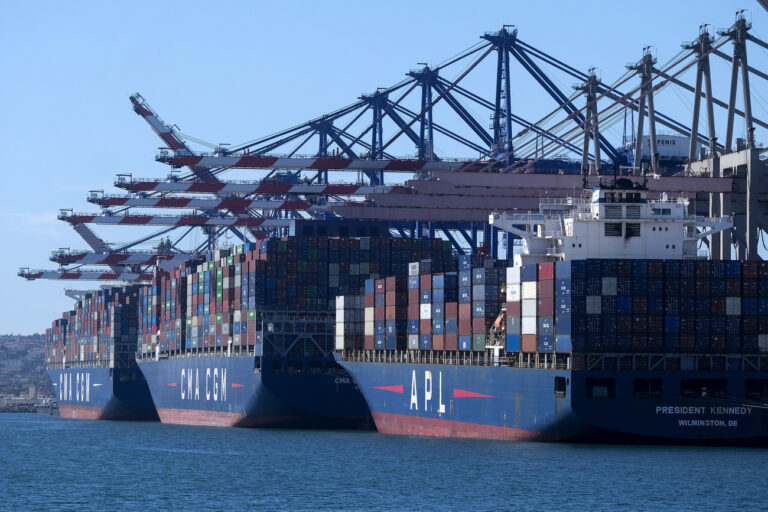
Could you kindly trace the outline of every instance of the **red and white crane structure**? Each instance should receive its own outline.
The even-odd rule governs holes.
[[[228,230],[243,240],[290,232],[297,221],[336,219],[381,221],[387,231],[404,236],[443,235],[459,249],[475,250],[480,234],[494,256],[499,234],[486,221],[491,210],[537,209],[540,198],[566,196],[593,182],[602,171],[613,175],[627,161],[601,134],[627,110],[638,112],[638,135],[642,138],[646,116],[653,136],[656,123],[692,139],[691,148],[702,142],[708,150],[705,160],[685,162],[686,176],[663,176],[648,183],[651,190],[709,198],[716,208],[725,207],[724,197],[741,189],[739,173],[720,172],[727,168],[759,166],[753,130],[768,125],[751,115],[747,75],[768,79],[768,75],[746,64],[746,41],[768,46],[747,32],[751,28],[740,13],[735,24],[716,39],[704,33],[667,64],[658,67],[648,52],[613,84],[605,84],[590,73],[584,73],[518,39],[516,29],[483,35],[481,42],[438,66],[412,70],[402,82],[361,96],[355,103],[295,126],[237,146],[207,144],[212,152],[195,152],[186,141],[199,142],[164,122],[139,93],[130,97],[132,108],[164,142],[155,159],[173,169],[167,179],[135,179],[129,174],[119,175],[113,185],[126,192],[120,196],[93,190],[87,201],[100,207],[102,212],[80,213],[63,209],[58,218],[73,226],[92,250],[52,256],[62,267],[59,272],[20,272],[21,277],[73,279],[139,279],[154,268],[195,257]],[[516,60],[556,102],[555,109],[533,123],[510,112],[510,63]],[[738,199],[730,202],[736,214],[734,241],[754,255],[756,226],[768,228],[768,216],[754,209],[768,198],[761,181],[748,179],[746,207]],[[697,97],[692,129],[654,108],[654,97],[670,84],[693,92]],[[466,88],[463,81],[488,55],[497,54],[495,101]],[[708,83],[709,55],[719,56],[733,63],[730,102],[713,99]],[[717,144],[711,121],[706,134],[698,133],[698,98],[706,99],[708,120],[714,104],[728,109],[726,145]],[[92,230],[91,226],[154,227],[159,230],[117,247],[106,243]],[[541,63],[585,83],[568,97],[544,72]],[[450,159],[436,153],[435,135],[469,149],[476,158]],[[731,148],[734,114],[745,118],[748,148]],[[253,169],[263,174],[258,180],[224,181],[220,176],[234,169]],[[189,250],[180,249],[180,241],[196,228],[205,234],[206,242]],[[415,146],[417,158],[397,158],[388,152],[399,140]],[[184,231],[174,242],[164,241],[149,252],[135,248],[179,229]],[[735,108],[737,68],[742,70],[745,109]],[[636,146],[634,166],[627,171],[646,181],[642,153]],[[683,83],[679,75],[694,67],[698,70],[696,87]],[[650,172],[661,174],[655,143],[651,139]],[[346,177],[357,172],[358,183],[329,182],[328,172]],[[449,128],[443,115],[453,115],[469,134]],[[493,132],[486,131],[487,121],[474,113],[479,108],[493,120]],[[112,272],[83,270],[82,265],[107,265]],[[734,57],[726,56],[721,49],[729,41],[734,43]],[[395,183],[384,185],[384,175],[401,172]],[[461,69],[452,81],[441,76],[450,69]],[[559,157],[563,150],[573,152],[579,159],[569,160]],[[146,213],[158,209],[177,210],[172,214]],[[720,238],[719,257],[729,257]],[[702,75],[708,91],[701,90]]]

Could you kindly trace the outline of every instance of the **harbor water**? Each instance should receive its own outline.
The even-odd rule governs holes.
[[[363,510],[605,510],[768,510],[765,493],[767,449],[733,448],[580,445],[383,436],[374,432],[255,429],[228,429],[143,423],[73,420],[30,414],[1,414],[2,444],[0,452],[0,510]]]

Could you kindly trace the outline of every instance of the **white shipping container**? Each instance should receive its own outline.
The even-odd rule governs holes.
[[[506,283],[521,283],[521,272],[520,274],[521,267],[507,267],[506,272],[506,278],[507,276]]]
[[[335,349],[338,350],[344,350],[345,348],[345,338],[342,334],[342,336],[337,335],[335,338]]]
[[[511,283],[506,285],[506,302],[519,302],[521,299],[521,284]]]
[[[229,289],[230,287],[230,278],[228,277],[224,277],[223,280],[223,285],[224,289]]]
[[[410,262],[408,268],[408,275],[411,276],[419,275],[419,263],[417,262]]]
[[[521,328],[522,334],[535,335],[537,331],[537,321],[536,317],[523,317],[522,319]]]
[[[373,321],[366,321],[364,325],[364,335],[367,336],[371,336],[375,335],[375,325]]]
[[[241,320],[241,311],[239,310],[235,310],[233,316],[233,321],[236,322],[240,322]]]
[[[537,303],[536,299],[523,299],[522,301],[521,312],[523,317],[532,317],[535,319],[537,312]]]
[[[367,322],[373,322],[375,319],[375,308],[373,307],[366,307],[364,313],[364,320]]]
[[[345,296],[341,295],[336,297],[336,308],[337,310],[342,309],[343,311],[344,307],[345,301],[344,302]]]
[[[420,319],[425,320],[431,319],[432,317],[432,309],[431,304],[420,304]]]
[[[521,292],[522,299],[537,299],[537,282],[523,282],[522,285]]]
[[[607,296],[613,296],[617,295],[617,277],[602,277],[602,295]]]
[[[345,333],[345,326],[343,322],[337,322],[335,325],[335,335],[338,336],[343,336]]]
[[[597,296],[591,295],[593,296],[586,296],[586,314],[601,314],[601,308],[602,300],[601,296]]]
[[[417,335],[409,334],[408,337],[408,349],[414,350],[418,350],[419,348],[419,336]]]

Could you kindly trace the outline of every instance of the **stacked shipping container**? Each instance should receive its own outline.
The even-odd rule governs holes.
[[[744,261],[595,259],[530,265],[503,269],[489,259],[470,271],[468,258],[461,258],[455,285],[448,274],[411,275],[408,284],[408,350],[485,350],[486,336],[500,308],[498,291],[504,288],[506,303],[506,349],[508,353],[566,354],[571,353],[745,353],[768,352],[768,262]],[[446,338],[453,329],[453,318],[457,321],[457,349]],[[457,293],[456,317],[452,316],[454,305],[447,299],[449,286]],[[411,264],[413,274],[420,264]],[[442,286],[438,295],[436,282]]]
[[[152,295],[144,315],[149,326],[148,332],[157,336],[142,339],[141,353],[167,352],[261,345],[261,323],[264,312],[334,312],[336,297],[350,292],[359,293],[367,279],[381,275],[406,273],[408,261],[414,257],[428,257],[438,269],[453,267],[450,243],[435,239],[421,240],[374,238],[358,238],[286,237],[236,247],[233,251],[217,250],[210,261],[186,263],[169,275],[159,278],[152,287],[145,287],[145,292]],[[379,300],[379,311],[367,313],[376,316],[375,325],[361,326],[360,335],[374,328],[373,341],[377,339],[382,347],[404,347],[406,340],[406,309],[407,281],[403,278],[380,279]],[[365,323],[365,316],[355,320]]]
[[[130,286],[123,288],[107,288],[84,294],[81,300],[76,302],[74,311],[64,312],[61,318],[54,321],[52,327],[46,330],[47,341],[46,356],[47,363],[53,365],[67,363],[88,363],[114,366],[116,356],[134,353],[137,330],[138,311],[137,307],[138,291],[136,287]]]

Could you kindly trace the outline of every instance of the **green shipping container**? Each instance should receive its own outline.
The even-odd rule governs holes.
[[[485,350],[485,334],[475,334],[472,338],[472,350],[474,351],[481,352]]]

